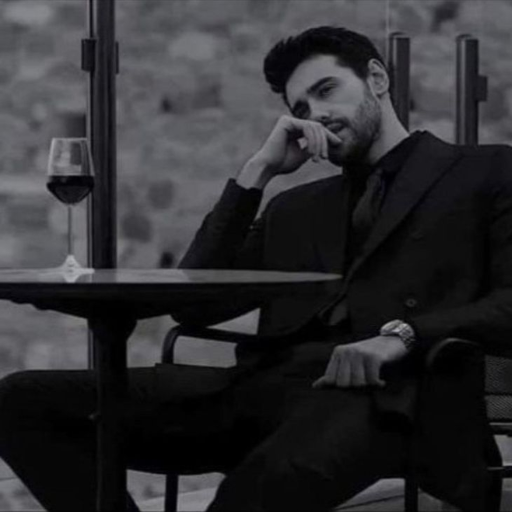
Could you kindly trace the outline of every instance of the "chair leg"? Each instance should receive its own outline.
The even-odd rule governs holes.
[[[414,477],[410,476],[406,476],[405,481],[405,491],[404,496],[405,508],[405,512],[418,512],[418,495],[419,489],[416,481]]]
[[[503,478],[502,474],[498,471],[494,472],[493,470],[490,475],[490,482],[487,496],[486,497],[486,512],[499,512],[501,505],[502,490],[503,484]]]
[[[177,512],[178,492],[178,482],[179,476],[176,474],[167,474],[166,477],[165,495],[164,506],[164,512]]]

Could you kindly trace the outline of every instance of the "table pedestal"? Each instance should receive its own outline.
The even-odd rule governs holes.
[[[98,394],[98,411],[95,417],[97,424],[97,458],[98,480],[97,510],[104,512],[120,512],[127,509],[127,485],[126,468],[121,440],[123,436],[121,421],[122,417],[121,410],[126,399],[127,389],[127,341],[136,326],[136,320],[128,315],[112,314],[106,314],[89,319],[89,324],[94,336],[94,349],[95,371]]]

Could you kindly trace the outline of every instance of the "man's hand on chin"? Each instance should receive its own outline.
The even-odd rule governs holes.
[[[401,339],[397,336],[379,336],[349,344],[336,346],[332,353],[324,375],[313,383],[313,388],[330,387],[334,386],[344,388],[370,386],[383,386],[387,383],[380,378],[380,371],[383,364],[401,359],[407,353],[407,349]]]

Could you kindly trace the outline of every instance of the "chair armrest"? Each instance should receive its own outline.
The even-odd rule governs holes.
[[[434,344],[428,351],[424,363],[426,372],[440,370],[446,367],[450,367],[455,361],[475,355],[483,355],[483,349],[481,345],[475,342],[464,339],[452,337],[444,339]]]
[[[177,325],[169,330],[164,339],[161,358],[163,362],[172,363],[174,359],[174,350],[177,339],[181,336],[233,343],[256,343],[275,342],[276,339],[282,339],[278,336],[266,336],[255,334],[244,333],[208,327],[189,327],[181,325]]]

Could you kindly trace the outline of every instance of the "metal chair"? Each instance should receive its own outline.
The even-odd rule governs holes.
[[[498,355],[490,355],[486,356],[486,403],[488,418],[494,435],[503,435],[509,438],[512,436],[512,354],[504,352]],[[500,505],[502,494],[503,478],[512,477],[512,464],[505,464],[501,460],[499,465],[490,466],[488,470],[498,477],[494,479],[493,500],[494,510],[500,510]]]
[[[512,436],[512,355],[504,354],[496,356],[486,356],[486,397],[488,417],[494,434]],[[162,351],[162,362],[172,364],[174,360],[174,352],[177,340],[180,336],[232,343],[249,343],[262,340],[261,336],[212,328],[193,328],[182,326],[176,326],[169,331],[164,340]],[[457,350],[474,350],[478,345],[468,341],[455,338],[440,341],[431,351],[427,360],[427,368],[432,368],[450,352]],[[498,464],[487,469],[494,475],[490,492],[488,512],[499,512],[502,490],[502,478],[512,476],[512,466],[503,466],[500,455]],[[392,477],[399,477],[404,478],[405,487],[404,492],[404,506],[405,512],[418,512],[419,496],[419,488],[414,473],[404,475],[388,475]],[[166,474],[165,512],[177,512],[179,474]],[[195,474],[211,471],[206,467],[203,472],[199,467]],[[444,510],[452,510],[448,505]]]

